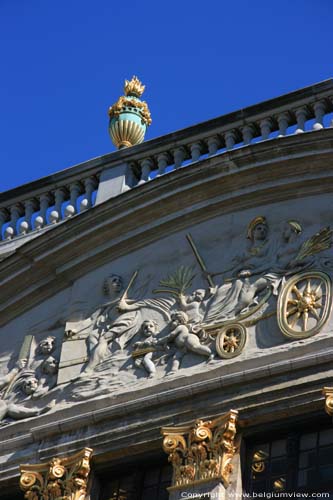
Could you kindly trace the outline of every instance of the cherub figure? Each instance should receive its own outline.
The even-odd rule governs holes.
[[[53,336],[49,336],[39,342],[37,349],[37,353],[43,355],[49,355],[54,351],[55,347],[55,337]]]
[[[178,298],[180,305],[181,309],[186,313],[188,317],[188,321],[193,324],[197,324],[201,323],[204,315],[203,304],[206,295],[206,291],[203,289],[196,289],[191,295],[186,297],[182,294],[179,294]]]
[[[156,371],[156,367],[153,358],[154,351],[153,348],[158,345],[158,340],[154,337],[159,333],[158,326],[156,322],[152,320],[144,320],[141,326],[141,334],[145,339],[142,341],[138,341],[133,345],[137,349],[141,349],[152,348],[152,350],[146,353],[143,358],[137,358],[135,363],[138,367],[142,365],[147,371],[150,378],[154,377]]]
[[[171,316],[171,325],[172,331],[165,340],[168,343],[173,341],[178,349],[179,349],[174,356],[171,372],[169,373],[175,373],[179,368],[183,357],[188,351],[208,357],[209,361],[213,359],[214,355],[209,347],[201,344],[200,340],[196,334],[190,333],[188,325],[189,319],[187,314],[182,311],[176,311]]]

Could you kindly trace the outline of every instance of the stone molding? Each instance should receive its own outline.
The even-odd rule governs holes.
[[[69,220],[25,244],[16,252],[0,262],[0,276],[2,300],[0,308],[0,324],[5,324],[14,317],[69,286],[82,275],[104,264],[194,224],[222,214],[226,214],[273,202],[294,199],[295,190],[302,190],[302,197],[333,192],[332,149],[333,129],[325,129],[314,133],[306,133],[282,138],[275,142],[266,141],[255,144],[198,162],[194,165],[157,178],[147,183],[99,205]]]

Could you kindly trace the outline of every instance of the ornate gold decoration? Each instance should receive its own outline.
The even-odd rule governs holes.
[[[156,349],[152,347],[149,347],[145,348],[139,348],[132,351],[131,356],[134,358],[141,357],[148,353],[157,351],[156,350]]]
[[[117,148],[128,147],[138,144],[142,142],[144,138],[145,132],[138,124],[132,121],[128,120],[123,120],[115,122],[112,126],[112,139]]]
[[[333,387],[324,387],[322,391],[324,396],[325,396],[325,410],[328,415],[333,417]]]
[[[141,81],[136,77],[138,76],[133,76],[131,80],[125,80],[124,89],[125,96],[126,95],[134,95],[138,97],[140,97],[144,91],[145,89],[145,85],[143,85]]]
[[[297,339],[309,337],[317,333],[321,329],[328,319],[331,306],[331,281],[328,275],[319,271],[303,272],[292,277],[284,286],[279,296],[277,309],[278,324],[283,334],[289,338]]]
[[[288,224],[293,228],[294,232],[298,233],[298,234],[302,233],[303,229],[301,225],[298,221],[294,220],[287,220]]]
[[[193,424],[180,427],[165,427],[160,430],[164,437],[163,444],[163,449],[169,456],[169,460],[173,467],[173,474],[172,485],[169,490],[179,489],[185,486],[198,484],[217,479],[222,481],[225,487],[229,487],[230,475],[233,469],[232,460],[236,452],[235,440],[236,432],[236,426],[238,415],[238,411],[232,410],[226,414],[211,421],[198,420]]]
[[[273,486],[273,490],[277,492],[280,492],[285,490],[286,483],[286,479],[282,477],[274,481]]]
[[[110,118],[114,117],[118,117],[121,113],[126,111],[126,108],[132,109],[140,114],[142,120],[148,127],[152,122],[151,115],[147,103],[144,101],[139,101],[133,97],[121,96],[116,103],[112,105],[109,109],[108,113]],[[143,133],[144,136],[144,130]]]
[[[247,237],[248,239],[253,240],[253,231],[255,227],[259,224],[263,224],[267,225],[267,222],[265,217],[263,216],[257,216],[249,223],[247,231]]]
[[[295,260],[297,261],[301,261],[310,256],[328,249],[332,246],[332,236],[333,232],[329,227],[325,227],[303,243],[301,247]]]
[[[265,471],[265,460],[268,458],[268,454],[262,450],[258,450],[254,452],[253,457],[252,466],[252,470],[255,474],[259,474]]]
[[[50,462],[39,464],[20,465],[20,474],[21,472],[20,485],[21,489],[25,492],[25,500],[84,500],[86,496],[88,477],[90,470],[90,460],[92,453],[92,449],[85,447],[82,451],[69,457],[61,458],[53,458]]]
[[[216,340],[216,349],[219,356],[224,359],[229,359],[238,356],[242,351],[246,343],[247,337],[246,330],[245,326],[240,323],[235,322],[227,325],[219,331]]]

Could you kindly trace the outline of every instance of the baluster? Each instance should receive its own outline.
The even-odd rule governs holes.
[[[215,155],[219,148],[221,143],[220,144],[220,140],[218,136],[214,136],[209,138],[208,138],[207,142],[209,154],[209,156]]]
[[[82,186],[80,182],[76,181],[72,183],[71,183],[69,187],[70,193],[70,203],[66,206],[65,211],[65,217],[67,218],[72,216],[77,213],[77,205],[76,207],[77,200],[80,195],[82,190]]]
[[[245,125],[241,130],[242,132],[244,145],[248,145],[250,144],[254,134],[253,126],[251,125]]]
[[[50,212],[49,219],[50,217],[50,223],[55,224],[61,220],[62,218],[62,204],[64,201],[66,196],[68,196],[68,192],[66,188],[62,187],[55,190],[53,194],[54,195],[55,205],[54,209]]]
[[[140,162],[141,170],[141,178],[138,184],[139,185],[143,184],[149,180],[149,176],[154,165],[153,160],[150,158],[146,158]]]
[[[269,138],[270,132],[271,134],[273,124],[271,119],[270,118],[266,118],[260,121],[260,129],[262,137],[262,140],[268,140]]]
[[[39,230],[43,227],[47,225],[47,209],[48,209],[51,202],[52,202],[52,198],[49,193],[43,193],[43,194],[39,196],[39,200],[40,208],[39,214],[36,218],[34,223],[35,229]]]
[[[186,155],[186,152],[184,147],[179,147],[173,151],[175,169],[177,169],[181,167]]]
[[[163,175],[165,172],[165,170],[169,163],[170,159],[169,155],[167,152],[163,152],[157,156],[158,170],[157,176]]]
[[[286,134],[289,123],[289,117],[288,113],[282,113],[277,116],[277,118],[279,129],[279,133],[277,137],[280,138],[285,136]]]
[[[9,217],[10,217],[8,210],[5,208],[1,208],[0,211],[0,240],[3,239],[2,236],[2,228],[5,223],[9,221]]]
[[[297,123],[297,127],[295,131],[295,134],[299,134],[304,132],[305,130],[305,123],[307,119],[308,115],[307,109],[304,107],[302,107],[297,109],[296,108],[295,112]]]
[[[12,239],[17,233],[17,222],[20,217],[23,213],[23,209],[22,205],[18,203],[10,207],[10,223],[7,227],[5,231],[5,238],[8,239]]]
[[[226,146],[226,150],[232,150],[236,142],[236,132],[233,130],[229,131],[228,131],[224,134],[224,138]]]
[[[202,149],[202,144],[199,142],[197,142],[190,145],[191,157],[191,158],[193,162],[198,161],[202,153],[201,154],[203,147]]]
[[[315,103],[313,107],[315,115],[315,122],[313,125],[313,130],[320,130],[324,128],[323,121],[324,116],[326,111],[326,106],[324,102],[320,101]]]
[[[37,200],[35,199],[29,199],[31,200],[27,200],[24,202],[25,212],[25,216],[24,220],[20,223],[19,230],[20,234],[27,234],[32,228],[32,216],[35,211],[37,211],[38,207]]]
[[[84,180],[85,194],[85,198],[81,200],[80,208],[80,212],[85,210],[91,208],[92,204],[92,194],[94,190],[97,186],[97,179],[94,177],[90,177]]]

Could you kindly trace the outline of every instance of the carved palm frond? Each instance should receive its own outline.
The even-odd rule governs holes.
[[[297,261],[301,261],[307,257],[328,249],[332,246],[332,236],[333,232],[329,227],[325,227],[302,244],[302,245],[296,258]]]
[[[184,294],[186,290],[190,287],[195,276],[191,267],[185,266],[181,266],[172,274],[168,275],[166,279],[160,280],[160,285],[165,288],[168,289],[169,293],[178,294]]]

